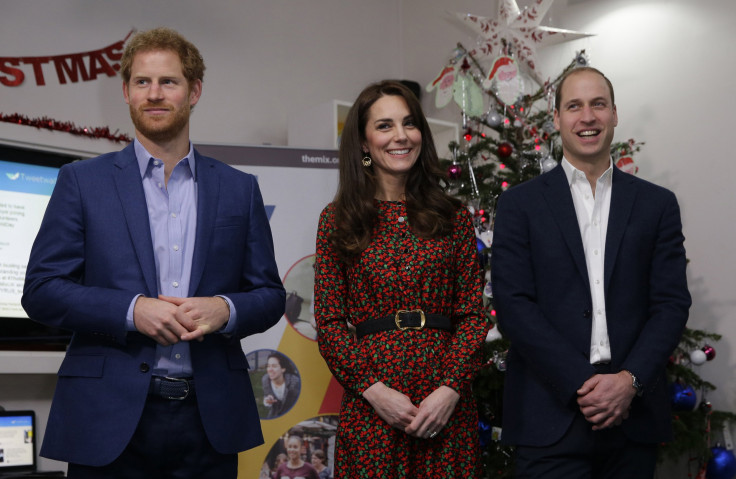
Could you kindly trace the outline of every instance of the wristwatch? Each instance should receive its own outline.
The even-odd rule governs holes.
[[[644,388],[640,381],[638,379],[635,374],[628,370],[623,370],[625,371],[631,376],[632,380],[632,385],[636,391],[636,395],[638,396],[642,396]]]

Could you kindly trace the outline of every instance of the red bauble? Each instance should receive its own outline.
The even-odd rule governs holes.
[[[513,148],[511,144],[507,143],[501,143],[498,147],[497,151],[500,158],[507,158],[512,154],[513,150]]]
[[[462,167],[457,164],[453,164],[448,167],[448,175],[449,179],[454,180],[456,180],[460,178],[462,171]]]
[[[706,344],[702,349],[706,356],[707,361],[710,361],[714,359],[716,355],[716,353],[715,349],[711,346]]]

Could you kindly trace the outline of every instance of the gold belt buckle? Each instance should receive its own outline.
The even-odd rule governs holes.
[[[420,330],[424,327],[426,322],[426,318],[424,312],[420,308],[415,310],[398,310],[395,316],[395,323],[398,330],[403,331],[410,329],[416,330]],[[404,313],[420,313],[420,326],[401,326],[401,318],[400,316]]]

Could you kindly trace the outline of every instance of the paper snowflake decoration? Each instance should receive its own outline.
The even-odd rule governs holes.
[[[532,6],[526,7],[521,11],[518,6],[516,0],[500,0],[497,18],[491,18],[459,13],[455,15],[481,36],[477,47],[471,53],[493,58],[506,54],[513,55],[520,64],[526,67],[535,81],[542,85],[544,81],[536,68],[536,52],[537,48],[591,36],[591,34],[543,26],[539,25],[554,0],[536,0]]]

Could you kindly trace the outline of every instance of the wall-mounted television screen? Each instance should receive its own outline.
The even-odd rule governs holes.
[[[21,300],[26,268],[32,244],[38,231],[47,205],[56,182],[59,169],[65,164],[81,159],[77,156],[40,150],[21,148],[0,144],[0,349],[63,349],[72,337],[70,332],[52,328],[30,320],[21,305]]]

